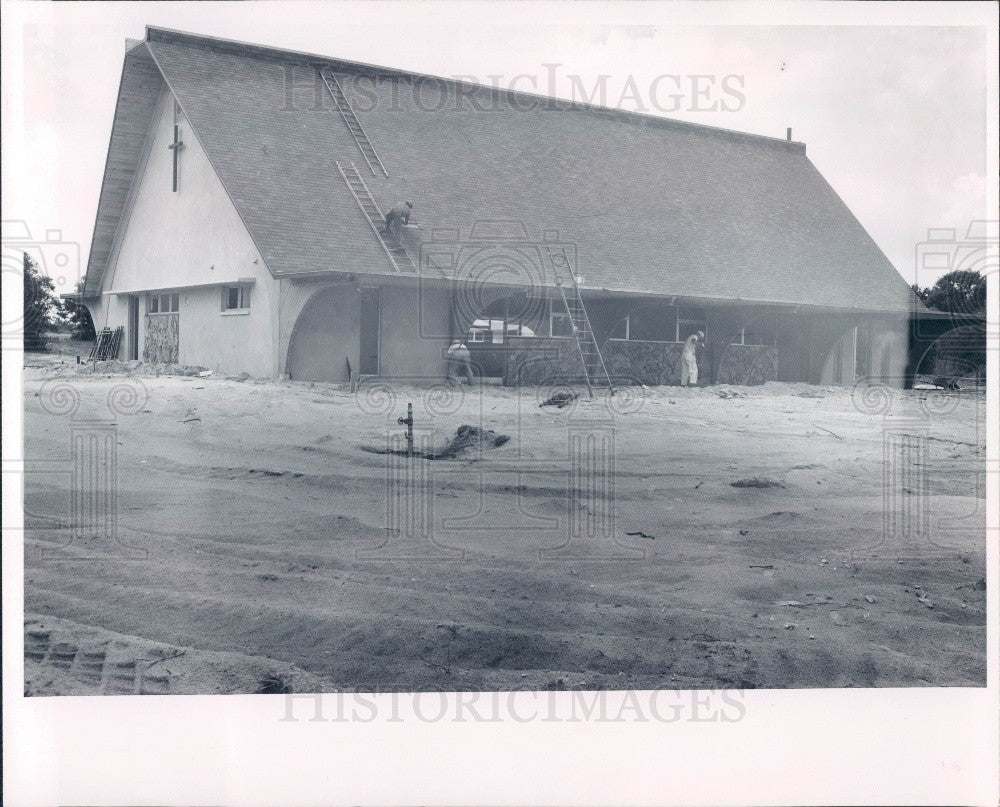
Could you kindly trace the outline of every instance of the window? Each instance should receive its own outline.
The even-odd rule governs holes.
[[[776,328],[774,323],[765,321],[751,324],[743,327],[735,332],[732,344],[746,346],[776,346]]]
[[[573,335],[573,328],[569,313],[565,309],[561,303],[557,303],[553,300],[549,300],[549,335],[552,337],[569,337]]]
[[[609,334],[609,339],[622,340],[628,340],[628,316],[626,315],[614,325]]]
[[[179,311],[179,293],[160,293],[147,295],[147,314],[162,314],[175,313]]]
[[[678,309],[677,342],[682,342],[692,335],[699,332],[707,333],[706,322],[706,318],[703,309],[686,307],[682,307]]]
[[[222,288],[222,311],[247,311],[250,307],[250,288],[247,286],[228,286]]]
[[[677,308],[673,306],[661,305],[646,305],[628,314],[627,323],[628,339],[633,341],[672,342],[676,341],[677,316]]]
[[[617,323],[610,334],[610,338],[615,339],[636,341],[665,342],[669,343],[677,341],[678,309],[674,306],[663,304],[649,304],[636,309]]]

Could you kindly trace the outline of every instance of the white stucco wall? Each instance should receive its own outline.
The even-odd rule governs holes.
[[[101,305],[96,306],[96,327],[126,325],[127,295],[140,293],[140,356],[144,333],[147,291],[179,291],[180,364],[201,365],[223,372],[270,376],[275,374],[275,340],[279,283],[272,277],[204,151],[183,115],[177,117],[184,146],[179,157],[178,192],[172,190],[173,154],[168,147],[173,141],[174,99],[166,90],[159,102],[154,124],[146,145],[144,164],[140,167],[112,251]],[[220,287],[249,279],[253,280],[250,311],[245,314],[223,314]]]

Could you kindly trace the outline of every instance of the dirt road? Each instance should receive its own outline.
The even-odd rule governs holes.
[[[295,691],[985,685],[984,431],[982,399],[975,395],[933,396],[896,391],[890,400],[840,389],[778,384],[754,388],[632,389],[614,399],[580,400],[562,410],[538,407],[548,391],[489,388],[461,396],[408,386],[352,392],[338,385],[309,385],[191,376],[82,372],[62,357],[30,357],[26,375],[26,692],[36,695]],[[447,460],[415,460],[361,450],[383,446],[412,401],[419,439],[438,446],[462,424],[481,425],[512,437],[505,445]],[[103,449],[116,464],[117,494],[93,509]]]

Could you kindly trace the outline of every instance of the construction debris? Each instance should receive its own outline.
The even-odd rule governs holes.
[[[578,393],[559,392],[552,396],[540,404],[541,407],[550,406],[554,406],[561,409],[567,406],[579,397]]]
[[[774,480],[763,477],[750,477],[731,482],[730,486],[738,488],[757,488],[761,489],[778,487],[783,489],[784,485]]]
[[[510,439],[509,435],[498,434],[492,430],[467,425],[463,425],[458,427],[454,438],[441,450],[401,449],[386,447],[361,446],[362,450],[371,453],[418,457],[429,460],[452,459],[469,449],[477,449],[498,448],[507,443]]]

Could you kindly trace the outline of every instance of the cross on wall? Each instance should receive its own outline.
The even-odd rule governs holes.
[[[174,130],[174,139],[172,143],[167,146],[172,151],[173,157],[173,173],[172,188],[173,192],[177,192],[178,188],[178,163],[179,153],[185,144],[180,140],[179,129],[179,125],[175,123],[173,128]]]

